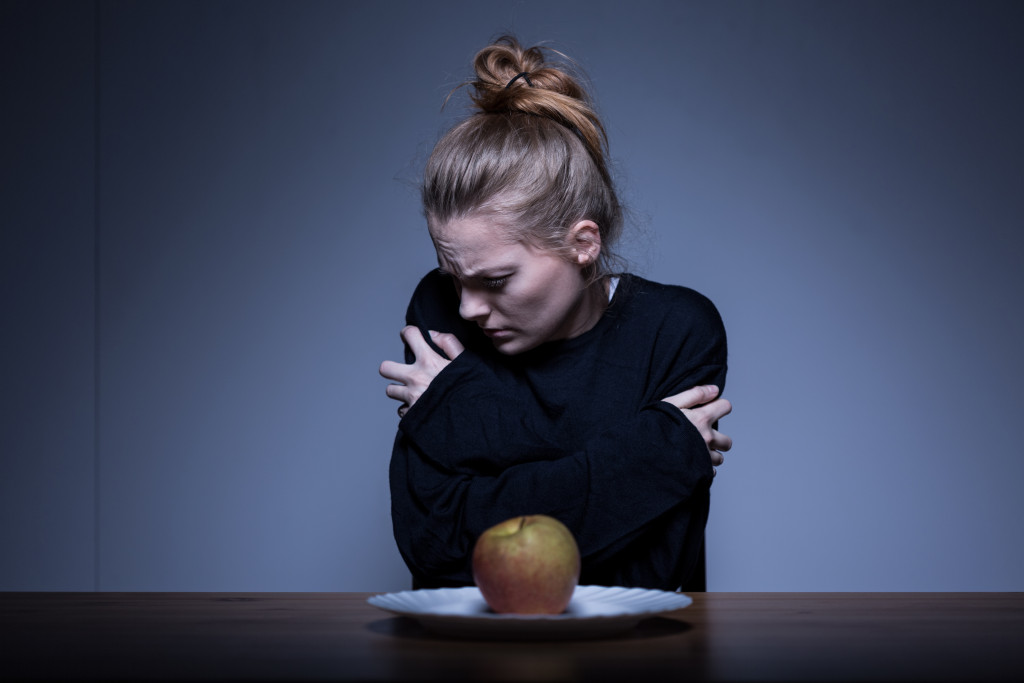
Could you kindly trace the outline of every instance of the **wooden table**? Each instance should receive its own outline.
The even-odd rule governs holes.
[[[1024,593],[694,593],[691,607],[645,621],[621,637],[591,641],[549,642],[498,642],[445,639],[425,632],[415,620],[393,616],[366,603],[369,593],[0,593],[0,679],[149,680],[606,680],[1024,680]]]

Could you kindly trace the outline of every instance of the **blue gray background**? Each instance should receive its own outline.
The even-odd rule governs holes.
[[[0,590],[398,590],[410,583],[391,536],[387,468],[397,417],[376,368],[401,352],[398,334],[410,290],[435,260],[418,208],[415,180],[432,143],[466,108],[462,96],[441,111],[445,94],[465,77],[474,52],[503,30],[562,49],[585,67],[606,122],[633,229],[627,252],[641,275],[697,288],[718,303],[732,341],[729,396],[736,410],[722,425],[737,443],[715,482],[708,541],[709,590],[1024,590],[1024,462],[1021,443],[1024,175],[1022,5],[1011,2],[102,2],[5,2],[0,5],[3,131],[0,194],[3,342],[0,429]]]

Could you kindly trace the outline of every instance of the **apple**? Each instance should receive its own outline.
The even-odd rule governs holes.
[[[578,547],[571,531],[557,519],[544,515],[526,515],[511,518],[484,531],[477,540],[472,554],[472,570],[474,581],[490,608],[496,613],[561,614],[569,604],[579,578],[581,563]]]

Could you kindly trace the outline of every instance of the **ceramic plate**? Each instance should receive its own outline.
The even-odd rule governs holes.
[[[650,589],[595,586],[577,586],[566,612],[556,615],[532,615],[498,614],[491,611],[477,587],[431,589],[382,594],[368,598],[370,604],[396,614],[416,619],[427,629],[439,634],[456,637],[483,639],[571,639],[604,637],[628,630],[644,619],[687,607],[693,600],[684,594]]]

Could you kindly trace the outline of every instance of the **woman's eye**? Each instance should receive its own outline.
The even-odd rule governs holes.
[[[498,289],[505,285],[508,279],[508,276],[502,276],[504,277],[492,278],[484,278],[484,283],[487,288],[492,289]]]

